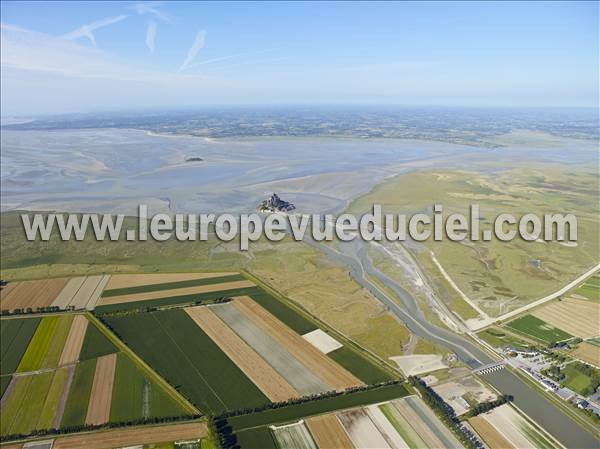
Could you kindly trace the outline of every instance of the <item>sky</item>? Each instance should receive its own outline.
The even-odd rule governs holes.
[[[326,2],[30,2],[6,1],[1,3],[1,116],[154,108],[198,107],[219,104],[352,104],[547,107],[598,107],[599,51],[599,3],[439,2],[330,3]]]

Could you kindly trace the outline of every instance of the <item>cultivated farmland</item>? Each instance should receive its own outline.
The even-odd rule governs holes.
[[[244,314],[231,303],[210,307],[215,313],[222,320],[271,366],[299,392],[303,395],[316,394],[333,389],[331,385],[327,383],[308,366],[300,361],[287,347],[281,344],[276,339]]]
[[[364,385],[361,381],[352,374],[338,365],[293,331],[249,297],[239,297],[234,302],[234,306],[246,316],[253,321],[302,363],[309,368],[325,382],[337,389],[345,389],[353,386]]]
[[[237,275],[235,272],[218,272],[214,273],[163,273],[141,274],[124,274],[112,275],[110,280],[106,286],[104,295],[112,290],[142,286],[146,286],[169,283],[194,280],[216,278]]]
[[[575,358],[600,368],[600,346],[585,342],[581,342],[577,347],[570,355]]]
[[[50,306],[55,298],[68,282],[68,278],[61,278],[57,279],[47,279],[43,280],[16,282],[13,287],[7,289],[3,289],[0,298],[0,310],[30,309],[35,310],[39,308]]]
[[[118,350],[84,315],[70,314],[40,318],[13,318],[0,320],[2,337],[0,344],[2,351],[2,368],[12,372],[2,376],[3,395],[2,400],[1,435],[27,434],[35,430],[80,426],[86,424],[101,424],[115,420],[109,415],[113,394],[113,383],[119,386],[118,391],[129,391],[135,381],[142,384],[140,391],[146,386],[147,397],[139,397],[137,403],[127,396],[129,409],[136,409],[124,421],[141,419],[145,417],[186,415],[186,411],[155,382],[136,370],[115,370],[116,357],[133,366],[131,359],[124,354],[117,354]],[[81,358],[84,350],[89,357]],[[131,375],[132,371],[139,375],[135,378]]]
[[[482,416],[477,416],[469,419],[469,422],[480,437],[490,449],[519,449],[514,446],[495,428]]]
[[[351,442],[336,416],[333,414],[329,414],[310,418],[306,420],[306,424],[313,438],[319,449],[328,449],[353,448],[352,442]]]
[[[257,406],[267,403],[268,399],[220,349],[182,309],[171,309],[155,312],[105,316],[105,320],[123,341],[196,406],[204,412],[218,414],[226,410]]]
[[[559,329],[532,315],[528,314],[510,322],[505,326],[518,332],[532,337],[548,344],[569,339],[573,337],[573,336]]]
[[[484,419],[501,434],[502,438],[506,439],[513,447],[519,448],[557,449],[563,447],[549,435],[522,416],[513,408],[509,404],[505,404],[486,413],[478,416]]]
[[[89,425],[99,425],[108,422],[110,417],[110,409],[116,364],[117,357],[115,353],[98,358],[97,361],[85,421]]]
[[[27,348],[41,320],[40,318],[24,318],[22,319],[5,319],[0,321],[0,374],[4,375],[12,373],[16,371],[21,359]]]
[[[232,290],[253,287],[254,285],[251,281],[245,280],[239,280],[235,281],[227,282],[217,284],[199,285],[191,287],[179,288],[121,295],[117,296],[103,296],[98,303],[99,306],[103,306],[142,301],[148,301],[173,297],[186,297],[190,295],[195,295],[205,293],[223,292],[228,290]]]
[[[205,422],[193,422],[193,423],[153,426],[119,429],[114,429],[69,436],[57,438],[54,443],[53,449],[108,449],[116,447],[120,447],[157,444],[167,442],[193,440],[207,437],[208,431]]]
[[[245,342],[224,323],[207,307],[199,306],[186,309],[186,312],[217,345],[271,401],[278,402],[301,396],[295,389]]]
[[[554,327],[558,328],[569,334],[585,339],[592,338],[600,335],[600,302],[596,302],[588,299],[578,299],[570,297],[547,305],[533,312],[532,315]]]
[[[282,426],[283,427],[276,427],[272,429],[278,447],[288,449],[318,449],[303,421],[295,424]]]

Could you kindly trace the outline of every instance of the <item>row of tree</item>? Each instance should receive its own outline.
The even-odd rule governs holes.
[[[88,425],[84,424],[59,428],[43,429],[33,430],[26,434],[13,434],[0,436],[0,442],[3,442],[35,437],[67,434],[85,431],[114,428],[128,427],[141,425],[167,423],[174,422],[191,420],[200,418],[203,415],[179,415],[181,416],[161,417],[153,417],[121,422],[112,422],[100,425]]]
[[[460,420],[456,415],[454,411],[435,391],[419,378],[411,375],[408,379],[409,384],[415,388],[420,394],[422,398],[425,402],[435,413],[453,432],[459,441],[468,449],[480,449],[484,447],[483,443],[479,439],[475,434],[462,424]]]
[[[467,417],[473,417],[478,415],[489,411],[504,404],[512,401],[513,397],[510,395],[500,395],[496,400],[479,403],[471,408],[465,415]]]

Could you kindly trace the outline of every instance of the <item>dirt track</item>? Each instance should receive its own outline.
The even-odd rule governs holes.
[[[0,299],[0,310],[13,310],[19,308],[29,308],[35,309],[39,307],[46,307],[51,305],[53,301],[67,283],[69,279],[63,278],[57,279],[50,279],[34,281],[26,281],[17,283],[9,290],[5,294],[5,289],[3,289]]]
[[[183,288],[151,292],[99,298],[98,306],[124,303],[178,296],[231,290],[235,289],[253,287],[255,284],[247,280],[235,281],[222,283]]]
[[[344,448],[353,449],[354,446],[336,417],[334,414],[329,414],[307,419],[306,422],[308,428],[315,442],[320,449],[337,449]]]
[[[271,401],[278,402],[302,396],[245,342],[237,335],[216,315],[207,307],[202,306],[184,309],[195,322],[246,375]]]
[[[56,439],[54,443],[53,449],[108,449],[118,447],[123,447],[183,440],[192,440],[202,438],[208,435],[206,423],[202,422],[200,423],[193,423],[166,425],[153,427],[147,426],[114,430],[108,430],[64,437]]]
[[[98,358],[87,411],[85,423],[92,425],[100,425],[108,422],[110,417],[110,409],[116,364],[117,358],[117,354],[111,354]]]
[[[158,274],[126,274],[112,275],[110,280],[106,286],[106,290],[123,288],[139,286],[150,285],[199,279],[206,279],[239,274],[235,272],[221,272],[219,273],[176,273],[168,274],[164,273]]]
[[[365,385],[359,379],[327,357],[317,349],[255,302],[248,296],[234,298],[234,306],[268,333],[272,338],[278,342],[311,371],[337,390],[343,390],[352,386]]]
[[[76,315],[73,320],[67,339],[60,357],[59,366],[75,363],[78,359],[84,339],[88,324],[88,320],[82,315]]]

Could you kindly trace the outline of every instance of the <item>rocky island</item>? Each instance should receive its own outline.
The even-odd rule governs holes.
[[[283,200],[274,192],[268,199],[264,200],[259,204],[258,209],[261,212],[289,212],[295,210],[296,208],[294,204]]]

